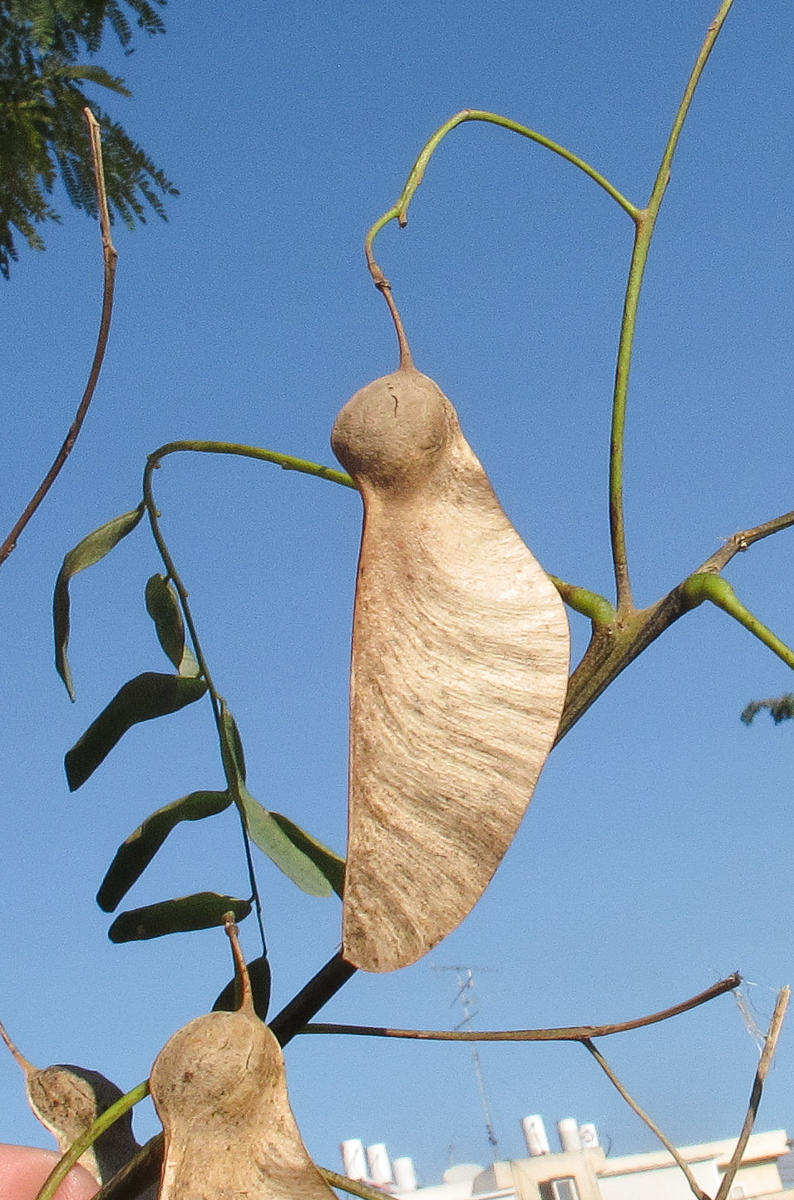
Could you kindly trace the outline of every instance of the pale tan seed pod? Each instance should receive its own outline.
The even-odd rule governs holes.
[[[250,1011],[232,1012],[214,1012],[196,1019],[172,1036],[156,1060],[150,1078],[150,1089],[165,1133],[165,1149],[159,1200],[336,1200],[303,1145],[289,1102],[282,1052],[272,1032]]]
[[[569,664],[569,626],[558,592],[505,515],[482,466],[463,436],[454,407],[432,380],[408,365],[360,390],[339,413],[332,435],[333,450],[360,488],[365,508],[357,585],[352,650],[349,819],[343,937],[343,957],[361,969],[384,972],[412,964],[458,926],[482,894],[517,831],[555,737],[565,697]]]
[[[97,1071],[69,1064],[60,1064],[41,1069],[35,1067],[18,1049],[0,1023],[0,1034],[24,1072],[28,1101],[35,1115],[55,1137],[62,1155],[93,1124],[95,1120],[123,1095],[118,1086]],[[132,1116],[129,1111],[103,1133],[78,1161],[101,1184],[106,1182],[132,1158],[139,1148],[132,1131]]]

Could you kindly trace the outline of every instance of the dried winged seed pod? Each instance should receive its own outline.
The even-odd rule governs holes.
[[[35,1068],[20,1052],[0,1024],[0,1034],[25,1074],[27,1097],[34,1114],[55,1137],[61,1153],[65,1153],[77,1138],[89,1128],[95,1120],[122,1096],[121,1090],[99,1072],[73,1065],[60,1064],[41,1069]],[[132,1131],[132,1114],[128,1112],[106,1130],[80,1158],[79,1163],[87,1169],[100,1184],[106,1182],[132,1158],[139,1148]]]
[[[166,1142],[159,1200],[336,1200],[305,1149],[289,1104],[282,1053],[273,1033],[249,1009],[237,1012],[214,1012],[196,1019],[172,1036],[156,1060],[150,1078],[151,1093],[164,1128]]]
[[[505,515],[482,466],[462,434],[455,409],[435,383],[409,365],[361,389],[339,413],[332,435],[333,450],[361,489],[365,509],[353,628],[349,826],[342,953],[350,963],[369,971],[388,971],[413,963],[451,932],[476,904],[516,833],[555,737],[566,691],[569,661],[569,626],[559,594]]]

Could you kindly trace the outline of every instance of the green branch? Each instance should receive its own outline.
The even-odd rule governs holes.
[[[686,87],[671,129],[647,208],[635,215],[636,231],[624,303],[615,377],[611,433],[609,494],[611,543],[619,610],[629,613],[634,609],[628,564],[623,499],[625,428],[628,388],[636,329],[637,313],[646,263],[659,212],[670,177],[672,162],[689,109],[702,73],[734,0],[724,0],[717,15],[710,26]]]
[[[729,582],[719,576],[709,573],[698,573],[689,577],[682,586],[683,594],[693,608],[708,600],[731,616],[769,648],[794,670],[794,652],[742,604]]]
[[[233,455],[255,459],[277,465],[288,471],[294,471],[321,478],[357,490],[356,486],[352,479],[342,471],[299,458],[243,444],[197,440],[168,442],[150,454],[148,460],[153,470],[158,467],[161,459],[173,453],[190,452]]]
[[[409,206],[422,181],[431,158],[445,137],[458,126],[468,121],[479,121],[494,124],[531,140],[558,155],[581,170],[613,198],[635,221],[641,211],[617,190],[610,181],[583,159],[540,133],[503,116],[482,110],[464,109],[451,118],[434,133],[418,155],[397,203],[375,222],[367,234],[365,241],[365,248],[370,269],[377,284],[381,286],[383,275],[374,258],[374,241],[380,231],[393,220],[397,220],[401,228],[407,224]]]
[[[121,1117],[149,1094],[149,1085],[147,1079],[120,1098],[100,1115],[93,1123],[70,1147],[58,1162],[46,1180],[35,1200],[52,1200],[60,1185],[81,1157],[97,1139]]]
[[[572,609],[587,617],[592,621],[594,626],[609,625],[613,623],[617,616],[616,610],[610,601],[599,594],[579,586],[572,585],[553,575],[548,575],[563,600]]]

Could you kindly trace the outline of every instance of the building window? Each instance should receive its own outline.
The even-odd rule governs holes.
[[[581,1200],[574,1176],[549,1180],[540,1184],[540,1190],[543,1200]]]

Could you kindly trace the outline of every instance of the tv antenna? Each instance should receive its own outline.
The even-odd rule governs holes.
[[[432,967],[437,972],[454,971],[457,979],[458,991],[450,1007],[460,1003],[463,1010],[463,1020],[453,1027],[455,1031],[464,1030],[472,1033],[472,1019],[478,1015],[475,1006],[473,969],[465,966],[455,965],[456,966]],[[495,1155],[497,1155],[499,1143],[495,1130],[487,1097],[479,1053],[476,1042],[471,1042],[471,1050],[474,1070],[484,1115],[487,1137]]]

